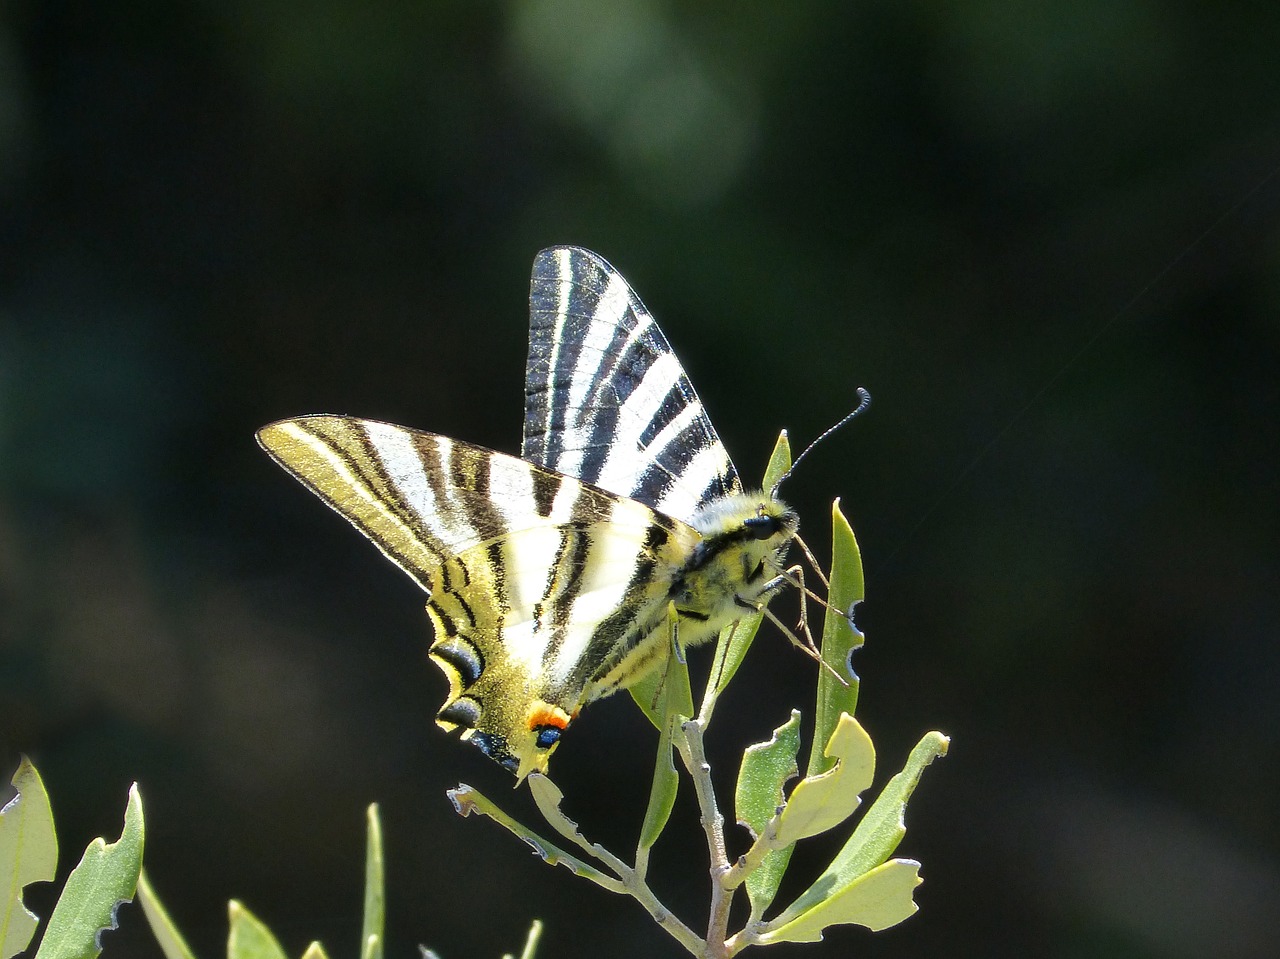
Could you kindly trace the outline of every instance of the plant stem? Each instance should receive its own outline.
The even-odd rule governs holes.
[[[682,725],[683,741],[679,743],[681,755],[693,781],[701,813],[701,820],[707,839],[710,860],[711,898],[708,921],[705,956],[709,959],[723,959],[728,956],[726,945],[729,914],[733,894],[723,886],[722,877],[729,869],[723,829],[723,817],[717,806],[702,737],[702,727],[699,720],[690,720]]]
[[[560,808],[563,795],[553,782],[538,774],[530,778],[530,791],[544,819],[559,834],[590,855],[600,860],[616,874],[618,886],[614,891],[629,895],[640,903],[657,923],[692,954],[699,957],[705,956],[705,943],[661,903],[645,881],[643,873],[632,867],[598,843],[592,843],[583,835],[577,823],[567,817]]]
[[[688,952],[697,957],[709,955],[708,946],[702,939],[661,903],[647,885],[634,870],[627,869],[625,874],[621,877],[626,891],[644,907],[659,926],[680,943]]]

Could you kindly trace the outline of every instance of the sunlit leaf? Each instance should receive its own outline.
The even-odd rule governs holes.
[[[238,901],[234,900],[228,903],[229,922],[230,926],[227,949],[227,959],[287,959],[285,952],[277,939],[263,923]]]
[[[327,952],[319,941],[313,941],[308,946],[302,955],[301,959],[328,959]]]
[[[822,755],[821,746],[828,741],[843,712],[854,716],[858,695],[858,678],[851,666],[851,652],[863,644],[864,636],[854,628],[848,616],[855,604],[864,600],[865,592],[861,558],[856,539],[836,500],[832,507],[832,527],[833,557],[821,648],[823,661],[831,667],[818,671],[815,729],[807,771],[810,776],[830,768],[830,760]],[[832,674],[832,670],[849,684],[845,686]]]
[[[923,768],[947,751],[948,739],[937,732],[930,732],[914,747],[903,770],[890,780],[860,822],[846,844],[815,882],[767,926],[780,939],[812,942],[823,926],[838,922],[853,922],[877,929],[900,921],[916,909],[910,902],[911,891],[918,882],[918,863],[910,860],[894,860],[898,867],[886,862],[905,833],[904,816],[905,805],[918,782]],[[827,901],[845,896],[836,911],[828,911]],[[908,868],[912,872],[910,881],[903,873]]]
[[[769,741],[747,747],[744,752],[735,793],[735,808],[738,821],[749,829],[754,839],[761,834],[783,804],[785,783],[798,774],[796,759],[800,744],[800,712],[793,709],[789,721],[775,730]],[[789,845],[768,852],[758,867],[749,873],[745,881],[753,915],[761,915],[775,896],[794,847]]]
[[[875,752],[871,739],[857,721],[847,714],[841,714],[824,753],[833,764],[826,772],[807,777],[797,784],[780,816],[778,838],[780,842],[791,843],[820,833],[846,820],[860,806],[860,793],[870,786],[874,776]]]
[[[35,959],[91,959],[101,952],[101,932],[117,928],[116,915],[119,905],[133,898],[141,867],[144,843],[144,825],[141,799],[135,783],[130,789],[122,832],[118,840],[108,845],[101,837],[89,844],[80,862],[72,871],[54,908]]]
[[[534,959],[543,928],[543,923],[535,918],[532,922],[526,938],[525,944],[519,959]]]
[[[382,959],[385,916],[384,860],[381,825],[378,805],[374,803],[368,806],[366,816],[366,858],[361,950],[362,959]]]
[[[812,907],[785,921],[776,920],[766,925],[769,930],[758,937],[762,944],[781,942],[814,942],[822,940],[823,929],[836,924],[859,924],[876,931],[895,925],[912,915],[918,909],[911,895],[920,881],[918,874],[920,863],[909,860],[896,859],[885,863],[840,887],[831,882],[825,893]]]
[[[52,814],[46,790],[34,765],[24,756],[10,781],[17,793],[0,811],[0,866],[6,885],[0,904],[0,959],[7,959],[26,948],[37,928],[39,917],[26,908],[22,900],[23,889],[31,883],[52,881],[55,877],[58,849]]]
[[[563,813],[560,807],[564,794],[549,777],[541,774],[533,774],[529,780],[530,792],[543,817],[560,833],[580,844],[585,841],[576,822]]]
[[[193,953],[155,892],[144,868],[139,875],[137,886],[137,898],[153,934],[167,959],[196,959]]]
[[[919,782],[923,769],[935,759],[946,755],[950,739],[935,731],[926,734],[912,750],[903,769],[890,780],[859,822],[855,830],[823,875],[833,875],[836,883],[842,883],[877,866],[891,855],[905,834],[905,811],[907,802]]]
[[[617,879],[606,874],[553,844],[509,816],[474,788],[465,783],[446,791],[457,812],[464,817],[476,813],[492,819],[532,847],[535,853],[550,865],[562,864],[576,874],[584,877],[613,892],[623,892],[622,885]],[[531,792],[536,788],[533,784],[535,779],[546,780],[542,775],[534,774],[529,777]],[[564,816],[566,822],[573,823]]]

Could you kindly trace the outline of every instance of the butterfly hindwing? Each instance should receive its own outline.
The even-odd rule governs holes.
[[[437,634],[430,653],[449,678],[450,692],[438,715],[442,727],[456,729],[521,776],[525,757],[540,755],[525,741],[565,725],[584,703],[615,688],[635,670],[621,667],[649,650],[640,648],[665,613],[668,595],[655,571],[676,565],[696,544],[699,535],[680,522],[658,515],[647,507],[521,460],[442,436],[373,421],[321,415],[282,421],[261,429],[258,440],[278,462],[360,530],[431,594],[427,608]]]
[[[530,298],[530,343],[526,379],[526,413],[522,457],[531,461],[650,505],[658,511],[687,521],[703,503],[741,492],[739,477],[685,372],[648,311],[620,273],[598,255],[578,247],[555,247],[540,252],[534,262]]]

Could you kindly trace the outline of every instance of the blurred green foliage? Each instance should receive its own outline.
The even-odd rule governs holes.
[[[785,490],[820,548],[829,499],[840,494],[871,574],[861,623],[876,639],[854,662],[869,682],[858,711],[882,749],[901,754],[922,724],[948,730],[959,750],[916,801],[912,830],[930,865],[917,919],[880,937],[832,933],[862,955],[1272,956],[1280,867],[1275,740],[1280,647],[1276,642],[1280,379],[1280,135],[1280,11],[1271,4],[900,2],[678,5],[657,0],[350,3],[10,0],[0,6],[0,746],[10,767],[26,749],[46,774],[66,834],[100,835],[119,826],[101,818],[135,778],[148,794],[153,874],[199,954],[216,955],[223,930],[199,924],[235,895],[269,916],[291,955],[312,935],[339,942],[358,896],[333,885],[360,851],[359,810],[378,799],[405,860],[390,863],[391,950],[429,940],[444,956],[493,955],[522,936],[529,913],[548,919],[544,950],[572,955],[571,927],[616,956],[642,954],[648,938],[624,904],[582,907],[568,884],[457,827],[442,789],[484,764],[431,727],[441,682],[426,666],[421,596],[259,455],[252,430],[277,417],[326,410],[388,419],[514,451],[520,433],[528,266],[538,248],[568,241],[598,250],[644,291],[743,472],[757,474],[781,425],[803,444],[870,388],[875,408],[807,461]],[[599,704],[557,756],[559,778],[610,770],[600,804],[644,808],[647,772],[625,779],[617,754],[652,748],[648,724],[620,701]],[[777,686],[776,702],[736,702],[742,745],[762,740],[812,680],[810,665],[781,642],[761,642],[745,666]],[[207,842],[225,853],[197,873],[185,853]],[[682,796],[671,828],[697,829]],[[474,911],[437,909],[443,887]]]

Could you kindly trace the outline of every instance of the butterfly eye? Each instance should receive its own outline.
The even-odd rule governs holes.
[[[554,726],[543,726],[537,730],[535,741],[538,748],[543,749],[549,749],[559,742],[563,730]]]
[[[750,517],[743,521],[744,526],[751,537],[760,540],[767,540],[778,532],[780,528],[780,520],[776,517],[767,513]]]

